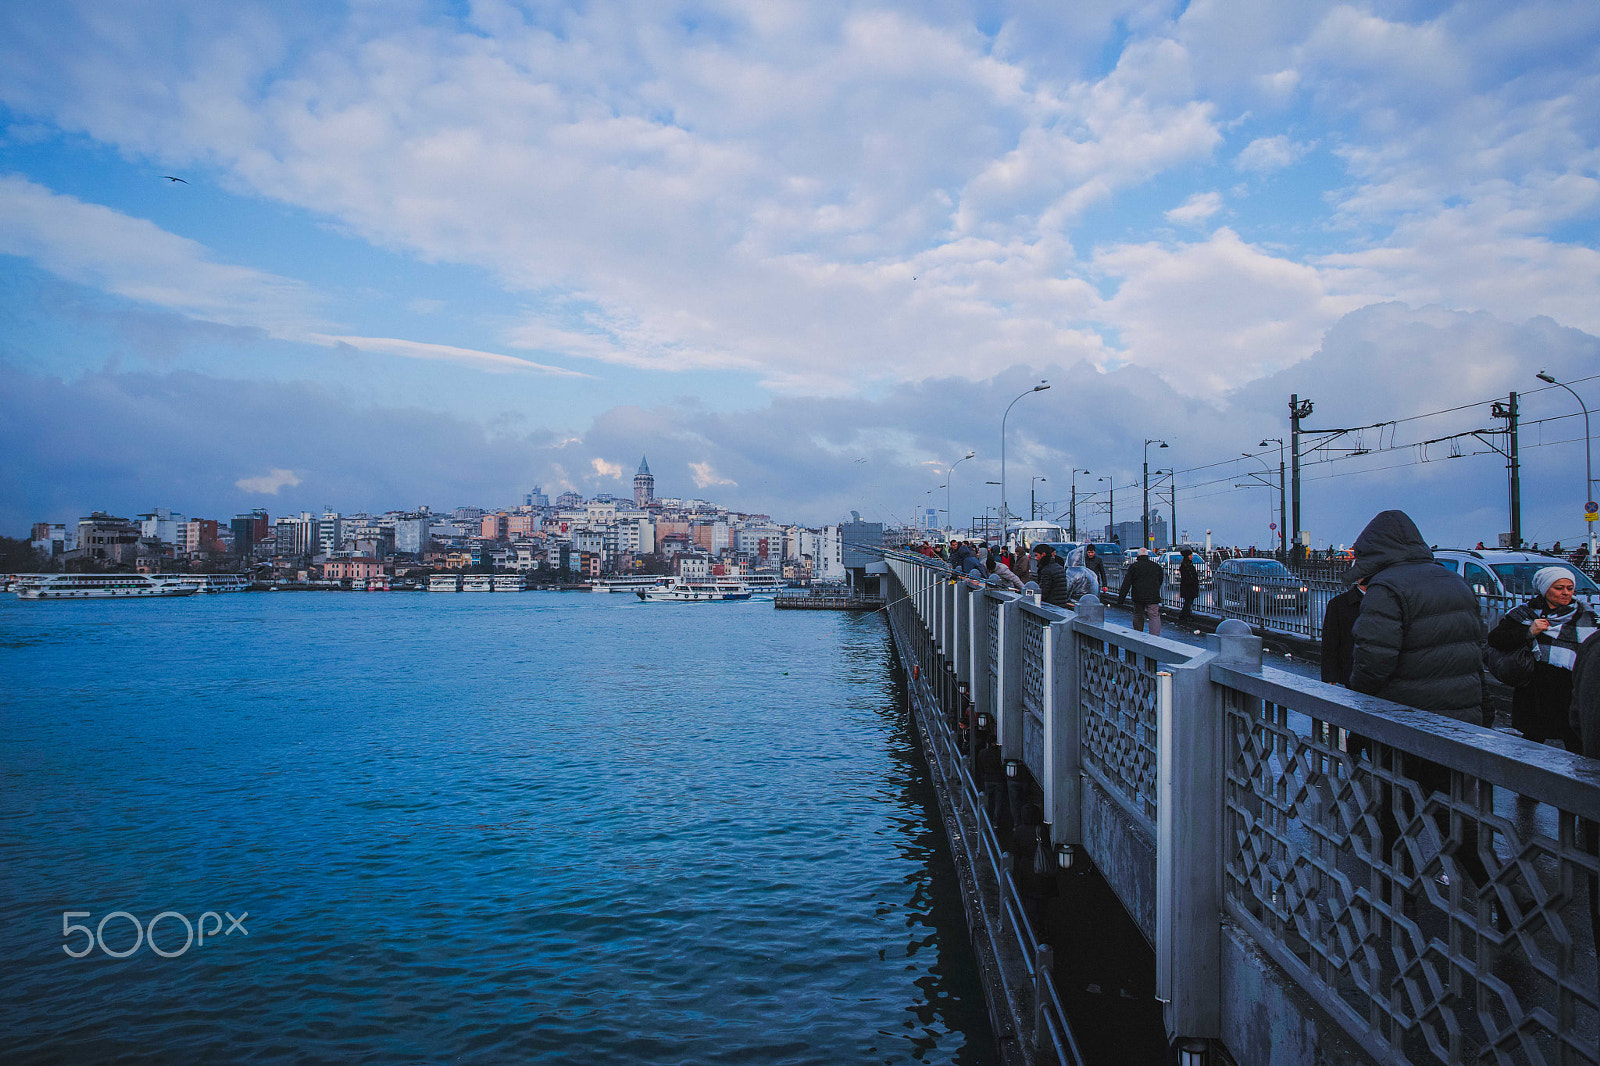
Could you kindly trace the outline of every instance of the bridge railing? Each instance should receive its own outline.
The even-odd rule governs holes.
[[[961,655],[951,675],[971,685],[975,711],[992,713],[1003,752],[1027,767],[1041,792],[1050,841],[1092,859],[1157,951],[1157,985],[1171,1037],[1221,1041],[1239,1063],[1315,1061],[1318,1055],[1391,1062],[1600,1063],[1600,978],[1596,969],[1596,827],[1600,825],[1600,762],[1262,666],[1259,639],[1227,621],[1204,651],[1105,622],[1103,606],[1088,598],[1072,613],[962,582],[916,559],[894,557],[889,566],[905,592],[907,627],[924,632],[930,661]]]

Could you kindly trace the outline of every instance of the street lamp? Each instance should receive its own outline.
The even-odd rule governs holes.
[[[1593,519],[1588,519],[1587,515],[1594,512],[1589,504],[1594,502],[1589,415],[1588,409],[1576,392],[1544,371],[1540,371],[1536,376],[1547,383],[1559,386],[1569,392],[1579,404],[1583,412],[1585,428],[1585,449],[1586,471],[1584,496],[1588,538],[1589,555],[1593,559],[1596,549],[1596,538]]]
[[[1037,506],[1034,493],[1034,488],[1037,482],[1043,480],[1048,480],[1042,476],[1034,476],[1030,482],[1030,521],[1037,519]]]
[[[1265,447],[1271,443],[1276,443],[1280,452],[1279,487],[1279,522],[1280,546],[1283,557],[1287,560],[1288,554],[1287,542],[1288,534],[1286,515],[1286,476],[1285,459],[1284,455],[1285,443],[1282,438],[1267,438],[1259,442],[1258,446]]]
[[[1150,548],[1148,486],[1149,475],[1148,460],[1148,449],[1151,444],[1159,444],[1160,448],[1167,448],[1168,444],[1164,440],[1146,439],[1144,443],[1143,476],[1143,487],[1142,542],[1141,547],[1146,549]]]
[[[1077,473],[1090,474],[1089,470],[1085,469],[1073,468],[1071,472],[1072,479],[1071,492],[1070,517],[1069,522],[1070,526],[1069,537],[1073,542],[1077,542],[1076,517],[1076,499],[1075,478]]]
[[[950,493],[951,475],[955,466],[975,456],[975,452],[970,450],[966,455],[952,464],[947,470],[947,479],[945,487],[947,492],[947,500],[946,517],[949,524],[947,528],[953,530],[953,514],[950,507]]]
[[[1006,498],[1005,450],[1006,424],[1011,408],[1018,402],[1027,395],[1049,389],[1050,385],[1046,382],[1041,382],[1017,397],[1007,407],[1002,420],[1001,455],[1002,465],[1001,476],[1001,542],[1004,543],[1006,539],[1009,510]]]
[[[1106,533],[1107,541],[1114,541],[1114,479],[1110,477],[1099,477],[1096,482],[1108,482],[1108,517]]]

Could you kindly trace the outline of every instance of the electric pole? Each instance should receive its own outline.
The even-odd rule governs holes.
[[[1509,394],[1508,403],[1495,402],[1491,410],[1492,416],[1506,420],[1506,432],[1508,436],[1508,446],[1505,451],[1508,474],[1509,530],[1510,548],[1519,550],[1522,545],[1521,525],[1518,394],[1514,391]]]
[[[1307,418],[1312,414],[1314,405],[1311,400],[1300,401],[1297,394],[1292,394],[1289,403],[1291,427],[1291,468],[1292,490],[1291,495],[1293,542],[1293,551],[1300,551],[1301,531],[1300,426],[1301,420]]]

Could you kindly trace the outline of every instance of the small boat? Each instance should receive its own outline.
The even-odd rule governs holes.
[[[738,582],[723,580],[693,581],[681,578],[673,578],[650,588],[636,590],[636,595],[644,602],[706,602],[748,600],[752,597],[749,588]]]
[[[187,596],[196,594],[200,588],[195,584],[182,581],[171,575],[103,574],[52,574],[20,576],[15,587],[20,599],[146,598]]]

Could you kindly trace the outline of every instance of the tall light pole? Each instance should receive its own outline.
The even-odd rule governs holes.
[[[1590,425],[1588,409],[1576,392],[1544,371],[1540,371],[1536,376],[1547,383],[1559,386],[1569,392],[1579,404],[1580,408],[1583,412],[1585,429],[1585,452],[1586,470],[1584,498],[1586,514],[1593,513],[1587,505],[1594,500],[1594,482],[1592,474]],[[1588,538],[1589,554],[1591,558],[1596,554],[1596,537],[1593,519],[1586,519],[1588,528]]]
[[[947,528],[953,529],[953,515],[950,505],[950,492],[951,476],[953,469],[961,463],[975,456],[975,452],[970,450],[965,456],[950,465],[947,471],[947,478],[945,487],[947,492],[947,506],[946,510]]]
[[[1039,481],[1048,479],[1042,476],[1034,476],[1030,482],[1030,521],[1037,520],[1037,506],[1034,491],[1035,485]]]
[[[1108,542],[1114,540],[1114,477],[1099,477],[1096,482],[1108,482],[1108,517],[1106,534]]]
[[[1150,545],[1149,522],[1149,499],[1148,483],[1149,479],[1148,452],[1149,446],[1154,443],[1159,445],[1162,449],[1169,447],[1165,441],[1152,439],[1145,439],[1144,444],[1143,475],[1143,483],[1142,548],[1148,549]]]
[[[1288,558],[1288,536],[1287,523],[1284,518],[1286,510],[1286,494],[1285,481],[1286,469],[1284,453],[1286,443],[1280,438],[1267,438],[1259,442],[1258,446],[1264,447],[1271,443],[1277,443],[1280,454],[1279,475],[1279,519],[1280,549],[1284,558]]]
[[[1069,523],[1070,527],[1069,536],[1073,542],[1077,542],[1076,517],[1076,497],[1075,478],[1077,473],[1090,474],[1089,470],[1085,469],[1073,468],[1071,472],[1072,479],[1070,513]]]
[[[1002,544],[1006,540],[1009,511],[1006,495],[1005,452],[1006,430],[1006,424],[1011,408],[1021,399],[1030,394],[1046,390],[1051,387],[1047,382],[1042,381],[1017,397],[1007,407],[1002,420],[1001,453],[1002,466],[1001,475],[1001,520],[1002,524],[1001,535]]]

